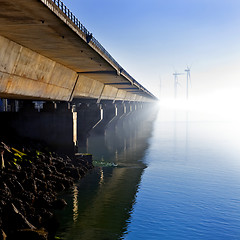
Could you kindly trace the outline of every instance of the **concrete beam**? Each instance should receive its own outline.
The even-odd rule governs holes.
[[[21,46],[5,38],[0,36],[0,57],[1,61],[0,68],[0,97],[11,97],[19,99],[29,98],[36,99],[51,99],[67,101],[69,100],[71,92],[77,76],[76,72],[70,69],[27,48]]]
[[[49,100],[49,99],[65,101],[71,101],[73,97],[78,98],[82,98],[82,97],[98,99],[101,94],[101,99],[133,100],[133,96],[126,97],[126,93],[123,88],[120,92],[116,87],[98,81],[88,77],[86,73],[78,73],[64,66],[29,49],[21,46],[5,38],[0,36],[0,59],[2,59],[0,67],[0,97],[5,98],[3,97],[22,99],[36,99]],[[101,93],[104,86],[104,91]]]
[[[1,10],[4,14],[0,14],[0,35],[1,37],[0,62],[3,63],[0,70],[0,97],[10,98],[51,99],[68,101],[75,97],[92,97],[99,99],[98,88],[101,84],[110,85],[118,89],[125,84],[131,84],[145,93],[140,101],[155,101],[154,96],[148,92],[129,75],[107,52],[97,41],[94,37],[87,40],[89,33],[79,22],[76,18],[72,19],[51,0],[27,0],[15,1],[1,0]],[[77,89],[77,72],[89,79],[85,90],[80,83],[80,89]],[[113,98],[116,94],[116,90],[112,88],[106,88],[102,97],[106,99]],[[118,93],[117,99],[132,101],[138,93],[126,95],[121,99],[122,94]],[[93,86],[89,90],[89,85]]]

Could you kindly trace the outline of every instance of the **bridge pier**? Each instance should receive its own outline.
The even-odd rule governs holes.
[[[113,121],[116,116],[117,112],[115,105],[115,104],[112,103],[112,101],[103,101],[102,104],[102,109],[103,113],[102,116],[102,120],[96,125],[92,128],[91,132],[94,133],[103,133],[108,124],[112,121]]]
[[[73,111],[73,108],[66,103],[61,103],[47,102],[43,105],[43,109],[39,112],[36,108],[34,103],[30,101],[23,101],[22,107],[20,108],[18,112],[0,112],[1,124],[1,132],[6,136],[10,136],[19,135],[19,136],[37,140],[42,141],[53,147],[57,150],[71,154],[73,154],[74,150],[77,145],[77,112]]]
[[[77,104],[76,110],[78,115],[77,122],[77,131],[80,138],[84,138],[88,135],[89,131],[101,121],[103,116],[103,110],[101,104],[96,104],[96,102],[90,102],[88,103],[84,101],[82,102]]]
[[[101,104],[97,104],[96,102],[87,103],[87,102],[83,100],[79,103],[76,103],[77,107],[76,110],[78,114],[78,128],[79,144],[83,143],[88,135],[89,134],[99,134],[104,132],[106,128],[117,123],[118,121],[122,121],[132,114],[133,114],[136,109],[135,105],[131,103],[127,103],[107,101],[101,101]]]
[[[71,104],[68,102],[39,101],[17,100],[6,100],[2,101],[0,115],[1,123],[0,127],[1,135],[10,136],[18,135],[39,141],[43,141],[57,150],[60,150],[69,154],[73,154],[78,146],[86,146],[86,140],[89,134],[102,134],[106,128],[114,126],[118,123],[122,124],[125,122],[132,122],[133,124],[143,118],[147,118],[149,106],[149,104],[117,101],[101,101],[101,104],[96,103],[96,100],[92,99],[74,100]]]

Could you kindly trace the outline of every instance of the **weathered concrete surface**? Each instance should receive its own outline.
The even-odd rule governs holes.
[[[1,58],[0,67],[0,93],[1,97],[15,97],[22,98],[29,97],[43,99],[49,99],[68,100],[77,77],[77,73],[70,69],[56,62],[33,51],[27,48],[21,46],[5,38],[0,36],[0,60]]]
[[[87,43],[85,34],[50,0],[20,0],[16,1],[0,0],[1,13],[0,20],[0,97],[5,98],[15,98],[22,99],[26,98],[37,99],[51,99],[68,101],[75,97],[99,98],[103,99],[137,101],[150,101],[155,100],[153,95],[148,92],[144,91],[138,83],[134,82],[109,59],[92,43]]]

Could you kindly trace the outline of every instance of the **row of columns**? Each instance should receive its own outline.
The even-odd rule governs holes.
[[[1,103],[0,113],[1,123],[0,129],[3,134],[17,134],[21,136],[43,141],[59,150],[70,153],[77,150],[78,142],[87,137],[91,131],[98,132],[103,132],[108,126],[127,119],[137,117],[145,105],[145,103],[129,102],[123,102],[101,101],[101,103],[96,103],[96,101],[83,99],[81,100],[75,100],[71,103],[67,102],[47,102],[6,100],[2,100]]]

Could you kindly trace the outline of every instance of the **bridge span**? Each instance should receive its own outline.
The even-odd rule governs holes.
[[[20,0],[16,1],[0,0],[1,13],[0,16],[0,97],[3,98],[72,101],[73,98],[92,98],[96,99],[134,101],[147,102],[156,100],[155,96],[146,89],[125,71],[104,48],[82,24],[78,18],[59,0]]]
[[[127,73],[83,25],[75,15],[59,0],[20,0],[14,1],[0,0],[1,11],[0,16],[0,136],[10,134],[10,128],[15,133],[22,136],[44,141],[51,145],[64,146],[76,148],[79,142],[83,142],[90,131],[101,132],[107,127],[120,121],[137,121],[148,114],[152,104],[157,98]]]

